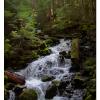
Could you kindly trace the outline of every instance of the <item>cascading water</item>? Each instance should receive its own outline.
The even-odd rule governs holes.
[[[61,39],[59,44],[53,47],[50,47],[50,48],[52,52],[50,55],[37,59],[39,60],[34,61],[27,66],[28,67],[18,72],[16,72],[16,73],[21,75],[25,77],[26,81],[25,87],[33,89],[32,88],[36,90],[38,95],[38,100],[48,100],[46,99],[45,98],[45,93],[47,89],[52,83],[51,81],[45,82],[44,82],[41,80],[43,76],[51,76],[55,77],[55,80],[60,80],[64,79],[64,76],[69,75],[70,77],[71,73],[69,73],[69,69],[71,66],[71,59],[66,59],[64,58],[62,63],[60,60],[60,55],[59,53],[63,51],[67,51],[66,52],[70,51],[71,47],[71,40],[68,40],[64,41],[64,39]],[[72,99],[74,98],[69,99],[66,97],[62,97],[58,95],[60,94],[58,94],[51,100],[83,100],[81,99]],[[15,100],[13,99],[8,99],[11,100]]]

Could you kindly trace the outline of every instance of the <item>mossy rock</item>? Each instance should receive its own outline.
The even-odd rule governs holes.
[[[70,51],[68,53],[65,51],[63,51],[59,53],[60,55],[66,58],[71,58]]]
[[[12,90],[14,88],[15,84],[11,83],[7,83],[5,86],[6,89],[8,90]]]
[[[51,99],[55,96],[57,95],[57,87],[54,85],[53,85],[49,87],[48,88],[46,91],[45,98],[47,99]]]
[[[80,39],[76,38],[72,40],[72,44],[71,53],[71,58],[75,58],[79,59],[79,40]]]
[[[60,80],[54,80],[53,79],[52,84],[58,87],[60,84]]]
[[[81,76],[77,75],[76,75],[74,79],[72,81],[72,86],[76,89],[83,89],[85,86],[85,78],[84,80]]]
[[[70,72],[76,72],[80,71],[80,64],[78,59],[74,58],[71,59],[72,63],[71,62],[72,67],[70,68]]]
[[[43,76],[42,79],[43,82],[51,81],[52,80],[56,78],[52,76]]]
[[[26,89],[20,94],[19,99],[20,100],[37,100],[38,98],[36,91],[32,89]]]

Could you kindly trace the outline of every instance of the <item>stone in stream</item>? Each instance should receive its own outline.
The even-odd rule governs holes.
[[[46,91],[45,98],[47,99],[51,99],[55,96],[57,95],[57,87],[54,85],[51,86],[50,85]]]
[[[85,80],[79,76],[76,76],[72,81],[71,83],[73,88],[76,89],[83,89],[85,86],[84,82],[85,84]]]
[[[46,75],[48,76],[43,76],[42,79],[43,82],[51,81],[56,78],[54,76],[50,76]]]
[[[16,85],[13,90],[15,92],[16,96],[20,95],[22,92],[24,88],[27,88],[25,86],[17,85]]]
[[[19,84],[24,85],[25,83],[25,78],[22,76],[10,71],[6,71],[4,72],[7,77],[12,81]]]
[[[69,52],[63,51],[59,53],[59,54],[65,58],[70,59],[71,58],[70,51]]]
[[[38,97],[36,91],[32,89],[25,89],[20,95],[18,100],[38,100]]]

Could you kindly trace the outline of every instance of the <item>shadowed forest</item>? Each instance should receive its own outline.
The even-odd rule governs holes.
[[[5,100],[96,100],[96,0],[4,0],[4,39],[4,71],[5,69],[4,76],[4,96]]]

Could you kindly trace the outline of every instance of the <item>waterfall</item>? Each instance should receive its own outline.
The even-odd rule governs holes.
[[[64,63],[62,64],[63,63],[59,61],[60,52],[65,51],[67,52],[70,51],[71,47],[71,40],[67,40],[61,39],[59,44],[55,46],[51,47],[50,48],[52,52],[51,54],[38,59],[39,60],[34,61],[28,65],[25,69],[21,70],[18,72],[16,72],[16,73],[21,75],[25,77],[26,81],[25,87],[26,86],[28,88],[35,89],[38,95],[38,100],[48,100],[46,99],[45,98],[45,93],[48,87],[52,84],[51,81],[47,82],[42,82],[41,78],[46,75],[48,76],[52,76],[55,77],[55,80],[62,80],[64,76],[69,75],[70,77],[69,69],[71,66],[71,59],[64,59]],[[66,97],[56,96],[51,100],[70,100]],[[9,100],[15,100],[10,98]],[[9,93],[12,95],[12,92]],[[74,100],[73,98],[72,100]],[[80,100],[82,100],[81,98]]]
[[[15,100],[15,93],[11,90],[9,90],[9,99],[7,100]]]

